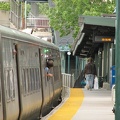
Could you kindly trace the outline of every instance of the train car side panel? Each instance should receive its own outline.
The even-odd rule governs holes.
[[[0,27],[0,32],[2,37],[0,46],[1,50],[0,53],[1,57],[0,60],[1,80],[0,93],[2,90],[2,96],[0,96],[0,109],[0,120],[35,120],[49,112],[53,106],[53,105],[61,96],[62,85],[60,68],[60,57],[57,57],[59,53],[58,48],[57,46],[48,42],[44,41],[37,37],[24,33],[18,31],[13,29],[1,26]],[[54,59],[54,67],[50,69],[51,73],[54,75],[52,79],[48,79],[45,74],[46,60],[50,58]]]
[[[44,47],[42,49],[42,68],[43,80],[42,78],[43,86],[44,90],[43,93],[44,100],[42,110],[44,116],[44,112],[46,112],[46,109],[52,109],[54,107],[54,103],[57,103],[58,105],[58,100],[61,96],[62,84],[62,80],[60,79],[61,75],[60,65],[59,64],[61,63],[57,61],[59,60],[60,61],[60,56],[58,51],[59,50],[53,47],[54,48],[52,48],[48,46]],[[50,68],[50,73],[54,74],[53,75],[53,76],[54,77],[48,78],[45,76],[45,72],[44,68],[46,67],[46,63],[47,59],[52,59],[54,60],[53,67],[54,68]]]
[[[42,104],[42,95],[41,78],[40,71],[39,54],[39,47],[31,44],[23,43],[19,43],[18,48],[17,46],[18,52],[18,58],[19,74],[20,92],[20,102],[21,106],[20,119],[23,120],[30,120],[34,119],[38,117],[40,113],[40,109]]]
[[[1,67],[2,61],[2,57],[1,57],[0,58],[0,120],[3,120],[3,108],[2,95],[2,91],[1,78],[1,69],[2,65]],[[0,35],[0,52],[1,50],[0,55],[1,56],[2,56],[1,54],[2,50],[1,49],[2,49],[1,38],[1,33]]]
[[[61,97],[62,87],[61,71],[60,60],[60,54],[59,54],[58,50],[52,50],[52,55],[54,59],[54,65],[53,70],[54,78],[54,82],[53,87],[54,85],[54,98],[53,102],[57,102]]]
[[[42,116],[46,115],[50,110],[51,109],[50,106],[50,86],[51,82],[50,82],[45,74],[46,60],[47,57],[49,53],[47,46],[48,45],[40,47],[41,49],[41,65],[42,75],[42,79],[43,93],[43,98],[42,111],[41,112]]]
[[[4,97],[4,113],[5,111],[4,115],[4,119],[7,120],[13,120],[18,118],[19,114],[19,106],[18,89],[17,77],[16,62],[16,57],[13,52],[14,52],[14,41],[8,38],[2,37],[2,50],[3,64],[2,62],[3,66],[3,77],[2,81],[4,84],[4,91],[3,89],[4,95],[3,93]]]

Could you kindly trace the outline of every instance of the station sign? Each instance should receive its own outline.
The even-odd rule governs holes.
[[[94,42],[114,42],[114,36],[95,36]]]
[[[70,51],[70,47],[67,43],[66,45],[60,45],[59,48],[60,51]]]

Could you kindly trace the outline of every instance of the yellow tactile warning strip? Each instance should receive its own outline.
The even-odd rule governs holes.
[[[80,107],[83,101],[84,95],[83,91],[81,90],[83,89],[77,88],[71,88],[70,91],[70,96],[67,101],[63,104],[64,105],[60,107],[62,108],[58,108],[60,109],[54,113],[48,120],[71,120],[72,118]]]

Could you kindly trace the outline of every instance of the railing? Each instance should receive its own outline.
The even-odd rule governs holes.
[[[62,73],[63,89],[62,94],[62,98],[64,99],[68,97],[69,97],[70,93],[70,88],[74,87],[75,80],[74,79],[74,74],[70,74]]]
[[[71,88],[74,87],[75,80],[74,79],[74,74],[70,74],[62,73],[63,86]]]
[[[27,27],[38,28],[49,28],[50,27],[49,24],[49,19],[46,17],[40,17],[36,18],[27,18],[27,22],[26,20],[27,24]]]
[[[16,29],[20,29],[21,27],[21,18],[22,20],[21,13],[21,3],[16,2],[18,1],[12,0],[11,0],[10,5],[11,3],[10,8],[10,22],[14,25]]]

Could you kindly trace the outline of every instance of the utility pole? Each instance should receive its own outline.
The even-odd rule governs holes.
[[[25,2],[23,0],[21,3],[21,19],[22,17],[21,22],[22,20],[21,28],[24,29],[25,29],[25,14],[24,16],[25,12]]]
[[[115,98],[115,107],[116,105],[115,112],[115,120],[120,120],[120,94],[119,96],[120,92],[120,56],[119,55],[120,51],[120,47],[119,49],[120,45],[120,4],[119,0],[116,0],[116,21],[115,25],[116,29],[116,44],[115,55],[115,59],[116,65],[115,63],[116,71],[116,86],[115,90],[116,88],[115,93],[116,93]]]

